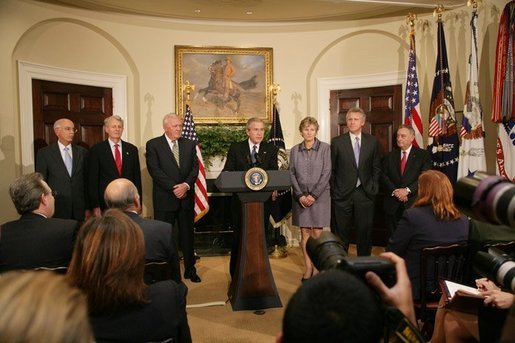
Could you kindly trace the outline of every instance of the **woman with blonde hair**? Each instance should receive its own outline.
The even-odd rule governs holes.
[[[388,242],[387,250],[395,253],[405,259],[412,286],[414,300],[420,299],[420,278],[425,276],[420,276],[420,257],[422,248],[440,245],[450,245],[456,243],[466,243],[468,239],[469,225],[469,219],[458,210],[453,201],[453,188],[447,176],[440,171],[429,170],[422,173],[418,180],[418,195],[412,207],[406,210],[399,222],[398,227]],[[427,279],[428,288],[434,289],[436,280]]]
[[[292,224],[301,227],[301,245],[304,256],[305,270],[301,281],[305,281],[318,272],[306,252],[306,243],[309,237],[318,238],[324,227],[330,226],[331,211],[330,196],[331,156],[329,144],[322,142],[316,138],[319,127],[317,120],[312,117],[306,117],[301,122],[298,128],[304,140],[292,148],[290,152],[290,163],[289,167],[293,198],[292,213]]]
[[[0,342],[23,342],[28,343],[37,342],[60,343],[90,343],[94,341],[88,318],[86,298],[78,289],[70,286],[62,275],[47,271],[13,271],[3,274],[0,278]]]
[[[174,342],[192,342],[185,309],[187,288],[182,283],[178,284],[171,280],[161,281],[148,286],[144,284],[145,252],[143,232],[132,219],[118,209],[109,209],[100,217],[92,217],[81,227],[68,271],[68,277],[72,284],[81,289],[87,296],[91,322],[97,343],[111,341],[136,342],[161,341],[172,338]]]

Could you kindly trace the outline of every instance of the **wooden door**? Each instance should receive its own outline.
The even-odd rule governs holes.
[[[103,129],[103,122],[105,118],[112,115],[112,88],[106,88],[48,81],[34,79],[32,83],[33,99],[33,111],[34,149],[35,155],[39,149],[57,141],[53,128],[55,120],[65,117],[73,121],[77,132],[74,138],[74,143],[82,146],[87,149],[106,138]]]
[[[365,125],[362,131],[375,136],[379,143],[381,158],[391,151],[396,144],[394,135],[397,127],[401,124],[403,111],[402,102],[402,89],[401,85],[393,85],[393,86],[331,91],[330,96],[331,130],[331,138],[347,132],[346,121],[345,117],[348,110],[352,107],[359,107],[363,109],[367,116]],[[381,190],[376,199],[374,214],[374,226],[372,235],[373,245],[385,246],[387,237],[386,229],[384,221],[383,200],[385,195]]]

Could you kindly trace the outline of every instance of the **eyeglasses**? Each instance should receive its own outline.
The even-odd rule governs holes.
[[[72,131],[73,133],[77,133],[77,129],[70,127],[62,127],[60,128],[66,131]]]

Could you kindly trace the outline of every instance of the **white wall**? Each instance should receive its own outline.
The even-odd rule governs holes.
[[[317,113],[318,103],[316,84],[318,78],[360,76],[405,70],[407,61],[407,30],[404,17],[384,20],[290,24],[231,24],[203,22],[191,22],[144,18],[77,10],[25,0],[0,0],[0,132],[0,168],[2,175],[0,182],[0,223],[17,216],[6,193],[11,180],[21,173],[21,135],[32,128],[20,127],[17,68],[17,60],[90,72],[126,75],[128,79],[128,140],[137,145],[142,151],[147,140],[162,133],[160,122],[163,114],[175,110],[174,45],[253,47],[272,47],[274,51],[273,59],[274,81],[280,84],[282,90],[278,97],[282,123],[288,148],[301,140],[296,128],[300,119],[306,115],[327,116],[327,113]],[[479,10],[480,90],[484,106],[487,135],[487,155],[489,171],[494,172],[493,158],[495,130],[489,119],[498,16],[508,0],[485,0]],[[444,15],[448,52],[457,110],[463,106],[468,49],[470,8],[463,7]],[[419,17],[417,28],[417,47],[419,80],[421,84],[421,108],[426,123],[435,62],[436,26],[433,16]],[[151,187],[148,174],[144,172],[144,198],[151,200]]]

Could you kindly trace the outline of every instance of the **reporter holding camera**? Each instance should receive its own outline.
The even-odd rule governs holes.
[[[380,342],[384,334],[385,325],[396,327],[404,324],[402,333],[397,330],[397,334],[410,334],[411,342],[415,336],[421,342],[420,334],[416,330],[416,322],[411,291],[411,285],[403,259],[392,253],[384,253],[380,255],[395,265],[397,282],[392,288],[388,288],[377,274],[370,271],[365,274],[365,281],[348,272],[338,269],[325,270],[304,283],[291,298],[286,308],[283,320],[283,328],[276,338],[276,343],[328,342]],[[393,306],[401,312],[399,323],[388,323],[384,305]],[[408,328],[403,317],[408,319],[411,324]],[[379,294],[380,299],[375,295],[374,290]]]

